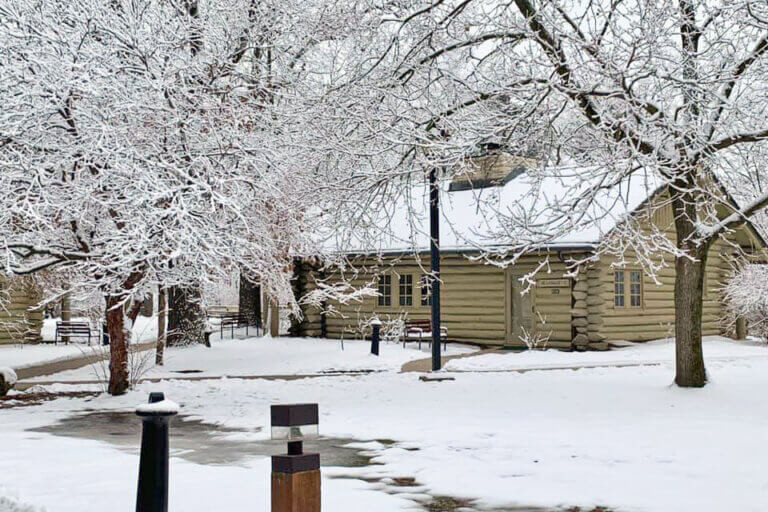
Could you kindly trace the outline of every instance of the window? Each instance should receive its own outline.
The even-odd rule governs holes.
[[[638,270],[618,270],[614,272],[614,307],[630,307],[637,308],[642,307],[643,281],[642,271]]]
[[[629,290],[630,296],[630,307],[640,307],[642,304],[642,272],[638,270],[632,270],[629,272],[630,282]]]
[[[399,306],[413,306],[413,276],[409,274],[404,275],[400,275],[399,280]]]
[[[386,274],[379,277],[378,286],[378,306],[391,306],[392,302],[392,290],[391,275]]]
[[[426,275],[422,275],[420,279],[421,305],[424,306],[431,306],[432,304],[431,286],[430,281],[430,276]]]
[[[614,303],[615,307],[625,307],[625,271],[614,271]]]

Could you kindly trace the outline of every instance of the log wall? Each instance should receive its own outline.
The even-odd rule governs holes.
[[[31,309],[40,301],[40,294],[28,279],[16,278],[0,280],[0,291],[3,295],[2,299],[3,303],[0,307],[0,345],[27,342],[40,342],[41,334],[43,319],[43,312],[39,309],[35,310]]]

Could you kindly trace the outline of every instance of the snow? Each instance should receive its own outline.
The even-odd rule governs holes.
[[[17,376],[13,369],[6,367],[0,367],[0,374],[7,385],[13,386],[17,381]]]
[[[0,438],[0,494],[52,512],[80,511],[84,502],[94,509],[134,503],[138,451],[124,452],[103,441],[59,437],[27,430],[87,410],[129,410],[154,390],[181,404],[188,417],[246,430],[252,442],[269,439],[269,404],[315,402],[320,406],[320,428],[322,435],[359,440],[352,445],[374,456],[375,465],[352,468],[323,467],[324,510],[357,511],[363,502],[367,511],[423,510],[411,498],[439,495],[476,499],[474,510],[520,506],[564,507],[602,505],[615,510],[652,511],[759,511],[768,500],[768,475],[764,472],[768,441],[768,406],[759,390],[768,387],[768,362],[757,353],[737,360],[709,360],[710,385],[702,389],[681,389],[671,386],[674,373],[672,365],[638,367],[494,373],[454,373],[455,381],[420,383],[417,375],[388,372],[365,375],[278,381],[230,379],[197,382],[173,381],[144,385],[122,397],[101,396],[91,399],[63,399],[36,406],[3,411],[3,434]],[[172,451],[170,510],[192,512],[212,510],[269,510],[269,459],[257,456],[231,465],[203,465],[190,462]],[[399,477],[415,477],[417,486],[402,488],[386,484]],[[601,353],[573,354],[582,358]]]
[[[630,346],[603,352],[565,352],[551,349],[547,350],[531,350],[523,352],[511,352],[482,354],[474,357],[451,360],[446,365],[446,370],[463,371],[498,371],[528,369],[544,369],[568,366],[591,365],[652,364],[673,363],[675,356],[674,338],[666,339],[634,344]],[[768,360],[768,345],[763,342],[754,342],[736,341],[720,336],[706,336],[703,341],[703,347],[705,358],[710,361],[764,358]]]
[[[405,349],[401,344],[381,341],[379,357],[370,354],[370,342],[358,340],[332,340],[318,338],[264,337],[217,340],[218,333],[212,340],[211,349],[201,345],[167,348],[164,354],[165,366],[152,368],[144,376],[148,378],[172,378],[187,374],[196,377],[310,374],[327,372],[400,370],[402,365],[411,360],[430,357],[428,344],[422,343],[422,350],[418,350],[416,344],[410,342]],[[93,379],[92,368],[85,368],[58,373],[55,377],[57,381],[62,382]],[[447,355],[468,353],[476,349],[464,345],[448,344]],[[50,381],[52,376],[44,376],[34,380]]]
[[[165,399],[160,401],[152,403],[145,403],[136,407],[136,413],[142,415],[173,415],[178,414],[180,408],[178,404],[171,400]]]
[[[583,216],[578,220],[562,218],[562,211],[570,208],[569,201],[587,192],[591,185],[590,177],[594,172],[593,168],[560,167],[538,171],[535,176],[525,172],[501,186],[461,191],[448,191],[447,182],[442,184],[440,229],[441,249],[446,251],[474,249],[512,242],[515,235],[528,236],[506,223],[515,220],[533,225],[547,225],[550,232],[562,231],[546,244],[552,247],[593,246],[660,188],[662,181],[651,172],[640,172],[619,182],[615,187],[597,192],[589,206],[583,206]],[[429,249],[429,188],[424,184],[413,186],[412,190],[382,210],[375,221],[380,234],[374,241],[364,235],[360,240],[350,242],[350,251],[381,252],[415,250],[424,251]]]
[[[92,342],[93,346],[89,347],[77,337],[69,344],[38,344],[8,345],[0,346],[0,365],[18,369],[44,363],[51,363],[74,358],[101,353],[98,344],[100,340],[98,335],[92,335]],[[155,340],[157,322],[156,317],[146,317],[138,316],[134,325],[132,343]],[[43,340],[53,340],[55,336],[55,324],[60,318],[44,319],[42,332]],[[88,321],[88,318],[77,318],[72,321]]]

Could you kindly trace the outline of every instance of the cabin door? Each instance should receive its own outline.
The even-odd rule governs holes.
[[[511,345],[519,345],[524,344],[522,340],[532,334],[532,310],[531,299],[532,289],[523,295],[521,293],[525,286],[520,282],[521,275],[514,273],[512,269],[507,269],[506,274],[506,344]]]

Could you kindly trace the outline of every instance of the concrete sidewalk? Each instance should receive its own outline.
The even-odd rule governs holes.
[[[203,381],[227,379],[261,380],[284,380],[288,381],[312,378],[368,375],[380,372],[364,371],[344,371],[321,373],[299,374],[278,374],[221,376],[222,375],[207,376],[196,376],[182,375],[171,377],[166,376],[160,377],[151,377],[139,379],[138,383],[155,383],[168,380],[197,381]],[[94,380],[62,381],[53,379],[44,381],[19,381],[13,388],[18,391],[24,391],[34,386],[39,385],[44,386],[56,384],[77,385],[94,385],[103,384],[98,380]]]
[[[28,365],[14,369],[20,381],[37,377],[53,374],[64,371],[78,369],[88,365],[100,362],[108,359],[109,355],[108,349],[101,354],[84,354],[68,358],[49,361]],[[155,340],[154,340],[131,345],[129,349],[132,352],[141,352],[154,349],[156,344]]]
[[[432,368],[432,361],[431,357],[406,362],[401,368],[401,373],[414,372],[430,372]],[[504,351],[497,348],[489,348],[467,353],[441,357],[442,364],[444,366],[446,362],[455,359],[459,359],[492,353],[499,353]]]

